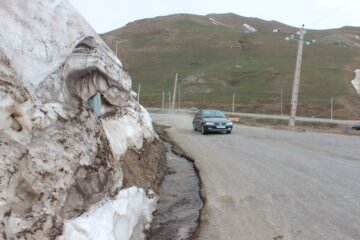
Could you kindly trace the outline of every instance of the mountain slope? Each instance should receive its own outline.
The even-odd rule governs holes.
[[[115,43],[118,39],[118,53],[131,74],[135,90],[140,82],[142,103],[148,106],[161,106],[161,94],[172,91],[175,73],[179,73],[181,81],[181,97],[183,106],[212,107],[219,107],[227,110],[231,110],[232,94],[236,95],[236,110],[241,111],[280,113],[281,88],[283,93],[284,113],[289,109],[297,47],[297,41],[285,41],[285,37],[295,33],[297,29],[275,21],[266,21],[255,18],[248,18],[229,13],[230,14],[212,14],[203,16],[180,14],[136,21],[102,36],[112,49],[116,49]],[[306,35],[307,39],[317,39],[317,43],[304,48],[298,112],[303,115],[314,116],[330,116],[330,98],[335,98],[335,113],[337,117],[360,117],[359,97],[349,82],[355,77],[353,72],[360,64],[360,28],[346,27],[347,28],[318,31],[310,30]]]

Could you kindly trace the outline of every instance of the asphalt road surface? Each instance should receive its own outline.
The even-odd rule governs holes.
[[[353,136],[308,132],[289,131],[236,125],[231,135],[219,134],[202,135],[192,129],[192,117],[188,115],[157,114],[151,114],[154,122],[161,124],[172,126],[168,131],[173,140],[193,158],[199,170],[203,183],[203,192],[206,197],[206,203],[203,212],[198,239],[224,240],[228,239],[245,240],[287,240],[291,239],[312,240],[360,240],[360,137]]]

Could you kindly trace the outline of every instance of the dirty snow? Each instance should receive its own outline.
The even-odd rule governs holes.
[[[142,231],[151,220],[151,213],[155,205],[154,201],[147,198],[142,190],[137,188],[120,191],[115,200],[102,200],[116,195],[123,185],[120,158],[129,148],[141,152],[144,139],[150,142],[157,137],[152,127],[151,119],[145,109],[137,103],[132,90],[130,77],[115,55],[75,9],[65,0],[40,1],[2,0],[1,4],[0,39],[0,173],[0,235],[8,238],[37,239],[49,239],[62,234],[63,222],[67,219],[63,239],[80,239],[80,235],[87,239],[139,239],[143,237]],[[105,116],[98,118],[88,104],[88,99],[98,91],[106,101],[103,107]],[[108,225],[101,234],[95,230],[99,224]],[[116,231],[108,235],[110,227]],[[100,215],[106,220],[98,221]],[[76,230],[68,230],[75,226]]]
[[[115,119],[111,118],[107,119],[106,118],[101,120],[102,122],[103,128],[108,139],[114,158],[115,159],[120,160],[120,158],[128,149],[139,150],[143,147],[143,143],[144,139],[151,141],[155,139],[154,131],[152,125],[152,121],[147,111],[141,106],[141,113],[137,112],[132,109],[128,109],[128,111],[126,114]]]
[[[150,223],[152,219],[152,213],[155,209],[157,198],[148,198],[143,189],[132,187],[120,191],[118,195],[113,199],[107,199],[95,205],[87,212],[75,219],[66,221],[63,235],[57,239],[60,240],[66,240],[70,239],[83,240],[106,240],[126,240],[130,239],[137,240],[145,239],[145,236],[140,226],[144,224],[146,229],[150,228]]]
[[[32,2],[33,4],[17,0],[3,0],[1,3],[0,14],[3,18],[0,22],[0,29],[1,49],[8,58],[18,74],[27,84],[36,86],[63,64],[65,59],[71,52],[78,39],[85,35],[89,35],[98,36],[95,32],[69,3],[61,0],[43,1],[39,5],[38,1]],[[19,21],[19,16],[26,16],[27,22]]]

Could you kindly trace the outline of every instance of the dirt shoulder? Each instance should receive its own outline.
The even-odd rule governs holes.
[[[351,128],[351,125],[345,125],[329,123],[321,123],[301,122],[297,122],[295,127],[289,127],[287,124],[287,120],[283,120],[261,119],[241,118],[239,122],[234,124],[258,127],[262,127],[274,129],[279,130],[284,130],[300,132],[308,132],[327,133],[347,135],[360,136],[360,131]]]

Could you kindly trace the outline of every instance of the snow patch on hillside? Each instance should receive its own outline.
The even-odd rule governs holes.
[[[246,23],[242,25],[250,32],[257,32],[257,29],[256,29],[248,24],[246,24]]]
[[[352,37],[358,40],[360,40],[360,36],[354,34],[350,34]]]
[[[355,77],[356,78],[351,81],[351,82],[357,93],[360,94],[360,69],[357,69],[354,71],[356,75]]]
[[[226,26],[226,25],[214,19],[209,17],[208,19],[215,25],[219,25]]]

